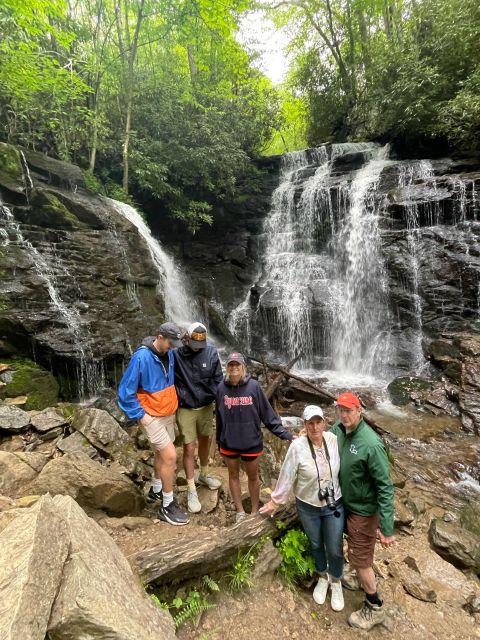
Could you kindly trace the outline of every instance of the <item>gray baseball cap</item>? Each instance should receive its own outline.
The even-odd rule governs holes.
[[[168,339],[173,347],[179,347],[183,346],[182,338],[185,332],[181,328],[175,324],[171,322],[164,322],[158,329],[156,334]]]

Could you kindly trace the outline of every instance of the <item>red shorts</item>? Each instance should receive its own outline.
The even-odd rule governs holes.
[[[241,460],[245,462],[251,461],[257,458],[263,454],[263,450],[258,452],[248,453],[241,452],[237,451],[226,450],[221,447],[219,449],[221,455],[227,458],[235,459],[240,457]]]

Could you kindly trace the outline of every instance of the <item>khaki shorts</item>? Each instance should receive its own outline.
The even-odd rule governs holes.
[[[193,409],[179,408],[176,415],[177,425],[185,445],[196,441],[199,435],[209,437],[213,431],[213,418],[214,402],[199,409]]]
[[[374,553],[377,536],[377,531],[380,519],[378,514],[371,516],[363,516],[351,513],[348,513],[347,518],[348,548],[348,559],[351,566],[356,569],[365,569],[373,566]]]
[[[157,450],[159,451],[165,448],[169,443],[173,443],[175,439],[175,415],[173,414],[169,416],[153,416],[150,422],[146,426],[141,425],[145,433],[151,447],[154,451]]]

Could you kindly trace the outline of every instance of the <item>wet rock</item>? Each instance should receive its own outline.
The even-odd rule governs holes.
[[[30,484],[37,476],[47,462],[47,458],[43,455],[39,453],[25,453],[21,452],[13,453],[0,451],[0,494],[11,497],[15,497],[20,496],[26,492]]]
[[[19,194],[23,194],[24,190],[23,177],[23,169],[19,150],[15,147],[0,141],[0,185],[13,192]]]
[[[106,532],[85,514],[79,506],[67,496],[56,496],[53,501],[65,521],[70,546],[68,559],[57,596],[52,609],[48,627],[48,637],[52,640],[68,640],[85,637],[109,638],[113,640],[133,639],[138,640],[175,640],[174,622],[168,612],[154,605],[144,591],[137,577],[133,574],[129,564]]]
[[[17,514],[7,527],[0,534],[0,637],[5,640],[18,640],[22,638],[32,640],[45,640],[53,602],[56,596],[69,549],[69,544],[65,522],[59,515],[50,496],[44,496],[32,507]]]
[[[439,555],[452,564],[460,568],[471,568],[480,573],[480,537],[461,527],[457,524],[439,519],[433,519],[429,529],[429,540],[432,547]]]
[[[14,406],[0,405],[0,429],[15,433],[22,431],[30,424],[30,416],[23,410]]]
[[[38,434],[38,440],[45,442],[59,438],[63,435],[64,431],[64,427],[57,427],[43,433]]]
[[[38,476],[28,488],[29,493],[42,494],[49,493],[53,495],[62,494],[71,496],[82,506],[106,511],[109,515],[116,516],[135,514],[143,505],[142,497],[136,486],[126,477],[92,460],[86,454],[66,454],[47,463]]]
[[[48,408],[33,416],[32,415],[31,422],[32,426],[38,431],[43,433],[60,426],[66,425],[67,421],[61,412],[52,408]]]
[[[429,389],[431,388],[431,382],[424,379],[411,376],[396,377],[388,386],[387,389],[390,395],[391,400],[394,405],[401,406],[409,403],[410,401],[412,392]]]

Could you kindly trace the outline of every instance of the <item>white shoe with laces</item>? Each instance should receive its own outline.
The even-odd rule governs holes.
[[[342,611],[344,608],[344,600],[342,586],[340,579],[338,582],[331,582],[330,586],[331,588],[331,606],[332,610],[337,611]]]
[[[328,578],[321,576],[318,580],[315,588],[313,592],[313,598],[316,603],[321,605],[325,603],[327,592],[328,592],[329,582]]]
[[[201,511],[201,504],[198,498],[196,491],[188,490],[187,493],[187,498],[188,510],[193,513],[197,513]]]

